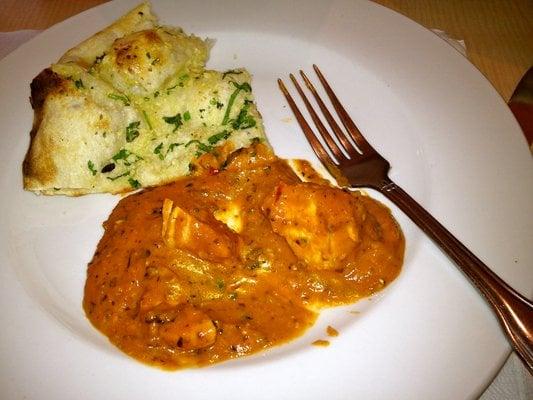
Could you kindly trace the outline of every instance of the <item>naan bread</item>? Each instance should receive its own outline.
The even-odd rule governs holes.
[[[58,62],[42,72],[31,82],[31,103],[34,110],[34,121],[29,149],[23,164],[24,188],[38,193],[74,195],[102,192],[116,193],[166,183],[189,174],[191,163],[204,153],[215,151],[216,147],[224,144],[234,149],[245,147],[255,141],[265,141],[263,125],[252,96],[249,73],[243,69],[221,72],[204,69],[211,43],[176,28],[159,26],[147,3],[143,3],[108,27],[67,52]]]

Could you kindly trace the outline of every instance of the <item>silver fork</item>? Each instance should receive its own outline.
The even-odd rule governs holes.
[[[303,71],[299,71],[305,84],[314,97],[322,113],[338,141],[334,140],[332,135],[321,121],[292,73],[290,78],[295,86],[326,145],[333,157],[329,155],[301,113],[282,80],[278,78],[278,84],[304,133],[317,156],[341,186],[349,186],[354,188],[367,187],[379,191],[394,203],[428,236],[451,258],[484,297],[493,310],[516,353],[520,356],[529,371],[533,376],[533,304],[509,286],[484,264],[427,211],[387,176],[391,165],[367,141],[353,122],[316,65],[312,65],[345,129],[340,128],[322,100],[311,82]],[[356,146],[347,138],[348,134]]]

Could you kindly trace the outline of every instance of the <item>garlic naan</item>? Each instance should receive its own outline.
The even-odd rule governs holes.
[[[261,117],[255,106],[248,71],[241,69],[220,72],[204,69],[211,42],[185,33],[180,29],[159,25],[148,4],[143,3],[108,27],[67,52],[58,62],[40,73],[31,83],[31,103],[35,113],[30,146],[23,164],[24,188],[38,193],[76,195],[101,192],[117,193],[165,183],[189,174],[193,162],[203,154],[217,150],[217,145],[238,149],[258,141],[266,141]]]

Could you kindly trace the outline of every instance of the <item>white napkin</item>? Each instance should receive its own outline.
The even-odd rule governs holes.
[[[491,384],[486,390],[480,398],[480,400],[529,400],[533,399],[533,377],[529,374],[516,354],[513,351],[504,366]]]
[[[480,400],[528,400],[533,399],[533,378],[526,370],[517,356],[513,352],[498,375],[480,398]],[[0,60],[15,49],[42,31],[36,30],[22,30],[11,32],[0,32]],[[434,29],[433,32],[451,45],[462,54],[466,57],[466,47],[464,41],[452,39],[443,31]]]

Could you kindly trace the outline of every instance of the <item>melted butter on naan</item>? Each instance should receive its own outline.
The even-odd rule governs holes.
[[[67,52],[58,62],[38,75],[32,83],[32,103],[35,113],[30,145],[23,167],[25,189],[46,194],[78,195],[101,192],[117,193],[165,183],[189,174],[190,164],[200,156],[227,142],[235,149],[248,146],[252,142],[265,139],[261,117],[256,108],[250,86],[251,76],[243,68],[223,73],[204,69],[211,42],[184,33],[181,29],[159,26],[148,5],[142,4],[102,31]]]

